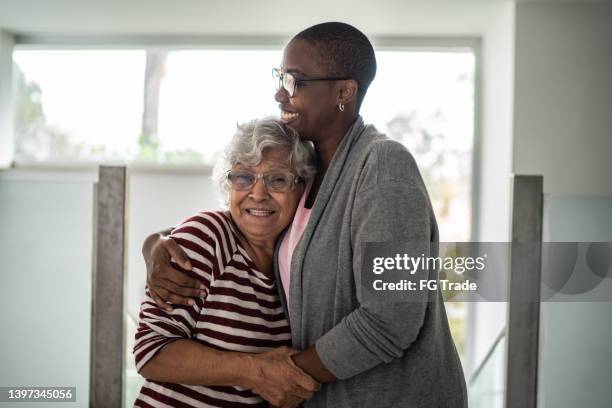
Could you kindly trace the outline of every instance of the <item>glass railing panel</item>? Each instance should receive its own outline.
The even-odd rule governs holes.
[[[612,407],[612,377],[609,372],[612,365],[612,301],[592,301],[588,299],[601,299],[601,291],[609,291],[612,283],[612,267],[608,256],[607,275],[589,293],[577,294],[559,294],[541,304],[540,331],[540,353],[538,396],[538,408]],[[612,242],[612,197],[594,196],[548,196],[544,200],[543,240],[551,242]],[[579,250],[576,254],[575,268],[587,268],[586,251]],[[598,291],[599,295],[589,297]]]
[[[22,181],[0,179],[0,258],[2,264],[0,271],[0,320],[2,324],[2,337],[0,351],[0,386],[28,386],[45,387],[49,386],[76,387],[76,403],[53,403],[54,407],[89,407],[91,298],[92,271],[94,182]],[[41,403],[18,403],[20,407],[40,407]],[[0,403],[0,407],[15,407],[15,402]]]
[[[506,344],[506,338],[503,331],[492,347],[489,353],[483,361],[482,365],[478,367],[468,384],[469,407],[473,408],[503,408],[504,400],[505,378]]]

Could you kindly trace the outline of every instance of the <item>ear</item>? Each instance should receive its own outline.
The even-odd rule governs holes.
[[[357,96],[358,86],[357,81],[350,79],[352,80],[346,80],[338,81],[339,86],[338,91],[338,95],[336,104],[342,104],[346,105],[355,100]]]

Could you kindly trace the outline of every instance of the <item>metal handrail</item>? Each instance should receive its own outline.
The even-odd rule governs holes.
[[[481,362],[473,373],[470,378],[469,383],[471,386],[475,382],[487,363],[490,359],[498,345],[501,341],[506,335],[506,325],[500,331],[489,350]]]

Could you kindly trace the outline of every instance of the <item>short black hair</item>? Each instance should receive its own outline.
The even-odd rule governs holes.
[[[367,37],[358,29],[348,24],[339,22],[326,22],[309,27],[294,36],[292,41],[297,39],[305,41],[314,45],[321,58],[320,62],[329,75],[334,76],[346,77],[356,80],[358,84],[357,101],[357,109],[359,109],[369,86],[375,77],[377,65],[373,46]]]

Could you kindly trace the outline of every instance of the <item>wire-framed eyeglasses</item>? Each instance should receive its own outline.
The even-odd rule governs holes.
[[[231,188],[237,191],[244,191],[249,190],[254,187],[254,186],[260,178],[262,179],[265,187],[268,192],[280,192],[282,193],[291,191],[298,183],[302,182],[302,178],[291,173],[287,172],[273,172],[264,174],[260,173],[255,173],[245,170],[230,170],[227,174],[227,180]]]
[[[302,78],[298,79],[292,74],[287,72],[283,72],[281,68],[272,68],[272,74],[276,91],[283,89],[286,91],[289,97],[293,97],[297,88],[300,84],[304,82],[319,81],[329,81],[346,80],[351,79],[346,77],[324,77],[306,78]]]

